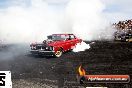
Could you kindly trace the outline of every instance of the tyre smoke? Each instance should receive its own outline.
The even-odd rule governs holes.
[[[73,52],[77,52],[84,51],[90,48],[90,45],[85,43],[86,42],[81,41],[83,42],[77,44],[73,50]]]
[[[9,44],[3,45],[5,44],[1,45],[0,46],[0,60],[13,60],[15,58],[24,56],[28,54],[29,54],[30,47],[28,46],[30,45],[22,44],[13,44],[15,45],[11,44],[7,45]]]
[[[100,0],[60,0],[60,2],[55,0],[30,0],[30,3],[26,4],[25,0],[20,0],[22,2],[19,2],[19,0],[15,0],[13,1],[16,2],[6,8],[1,8],[0,11],[0,40],[1,40],[7,43],[28,43],[42,41],[47,37],[45,36],[55,33],[73,33],[75,34],[84,40],[95,40],[102,39],[108,35],[112,36],[113,32],[114,31],[109,28],[106,33],[105,27],[107,23],[103,16],[103,11],[105,7],[104,4],[102,4]],[[101,38],[102,33],[103,31],[103,35]]]

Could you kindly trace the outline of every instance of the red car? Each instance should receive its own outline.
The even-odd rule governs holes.
[[[30,46],[31,48],[31,52],[32,54],[43,55],[49,55],[57,57],[60,57],[64,51],[65,52],[71,50],[75,47],[77,43],[81,43],[82,41],[82,40],[77,38],[74,34],[53,34],[46,37],[49,39],[42,41],[44,42],[40,44],[36,43],[33,44],[33,42]]]

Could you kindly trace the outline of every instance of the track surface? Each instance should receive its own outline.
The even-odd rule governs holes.
[[[62,57],[58,58],[48,57],[44,57],[32,56],[29,51],[30,50],[28,45],[10,45],[3,47],[0,48],[0,69],[1,71],[10,70],[12,74],[13,88],[59,88],[63,87],[70,88],[84,88],[87,86],[106,86],[109,88],[132,88],[132,81],[128,84],[88,84],[80,85],[76,80],[76,76],[78,73],[77,68],[82,64],[85,69],[87,74],[127,74],[131,76],[132,74],[132,44],[123,42],[122,43],[118,42],[106,42],[102,41],[104,42],[96,42],[92,44],[90,49],[82,52],[73,53],[75,52],[69,52],[65,53]]]

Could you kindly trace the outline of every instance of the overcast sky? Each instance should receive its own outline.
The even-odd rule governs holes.
[[[132,6],[131,3],[132,5],[132,0],[102,0],[105,6],[105,10],[104,10],[106,14],[107,12],[107,15],[109,19],[109,20],[114,21],[123,20],[132,19],[132,8],[131,10]]]
[[[111,22],[115,22],[119,20],[123,20],[130,19],[132,18],[132,7],[131,3],[132,5],[132,0],[100,0],[104,5],[105,7],[102,13],[103,13],[106,18]],[[17,6],[23,6],[29,8],[32,3],[32,1],[37,2],[41,1],[45,1],[50,5],[48,6],[52,9],[51,10],[57,11],[55,12],[63,11],[66,5],[69,1],[72,1],[70,0],[0,0],[0,8],[3,9],[8,8],[8,7],[16,5]]]

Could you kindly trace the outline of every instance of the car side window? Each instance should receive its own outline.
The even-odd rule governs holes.
[[[75,39],[75,36],[73,35],[69,35],[70,37],[70,39]]]
[[[65,39],[70,40],[75,39],[75,36],[73,35],[69,35],[65,37],[67,38]]]

